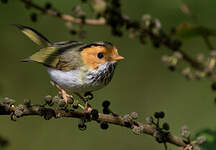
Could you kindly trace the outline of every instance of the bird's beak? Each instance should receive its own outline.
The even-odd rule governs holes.
[[[112,60],[116,61],[123,60],[125,58],[122,56],[118,55],[114,57],[112,57]]]

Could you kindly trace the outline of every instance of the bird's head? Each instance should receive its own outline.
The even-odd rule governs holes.
[[[100,42],[96,43],[90,44],[81,51],[81,55],[83,59],[85,64],[86,64],[88,68],[93,69],[97,69],[99,66],[100,65],[104,64],[108,62],[116,63],[116,62],[121,60],[125,58],[121,56],[118,53],[118,52],[117,48],[110,43],[104,42]]]

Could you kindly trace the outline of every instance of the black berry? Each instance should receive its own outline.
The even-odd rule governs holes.
[[[110,110],[108,108],[104,108],[103,110],[103,114],[110,114]]]
[[[154,115],[155,118],[160,118],[160,116],[159,112],[155,112]]]
[[[154,115],[155,118],[164,118],[165,117],[165,113],[161,111],[162,112],[155,112]]]
[[[164,123],[163,126],[164,131],[165,130],[169,130],[170,128],[168,123]]]
[[[108,108],[110,105],[110,101],[106,100],[102,103],[102,105],[104,108]]]
[[[108,129],[109,126],[108,123],[103,122],[103,123],[100,124],[101,129],[105,130]]]
[[[164,118],[165,117],[165,113],[161,111],[160,113],[159,111],[159,114],[160,118]]]
[[[46,10],[47,9],[50,9],[52,7],[51,3],[47,2],[45,5]]]

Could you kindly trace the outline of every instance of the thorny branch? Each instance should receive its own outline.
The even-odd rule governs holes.
[[[62,99],[56,96],[55,97],[47,96],[46,95],[45,99],[45,104],[40,105],[35,103],[35,105],[31,104],[30,100],[24,100],[24,104],[20,104],[15,107],[15,101],[9,98],[5,98],[0,101],[0,115],[9,115],[14,122],[18,118],[28,116],[40,116],[47,120],[54,118],[59,118],[63,117],[72,118],[76,118],[80,120],[78,126],[82,130],[86,129],[86,123],[93,121],[99,123],[102,129],[107,129],[109,124],[117,125],[120,126],[125,127],[129,129],[137,135],[144,134],[150,135],[154,137],[158,143],[164,143],[166,149],[167,146],[166,143],[170,143],[180,147],[185,148],[189,146],[194,147],[198,146],[196,141],[191,141],[186,138],[188,138],[190,133],[187,132],[185,137],[185,133],[181,135],[187,139],[184,139],[171,134],[169,131],[169,125],[166,123],[164,123],[161,128],[160,119],[164,118],[165,114],[162,112],[156,112],[154,115],[155,118],[151,117],[147,117],[146,120],[147,123],[143,123],[136,121],[138,114],[134,112],[121,116],[115,114],[109,109],[110,103],[109,101],[104,101],[102,105],[103,107],[103,113],[99,113],[95,108],[91,112],[87,112],[83,110],[76,110],[75,105],[77,106],[77,102],[71,102],[71,107],[75,109],[70,109],[66,105],[62,105]],[[54,106],[57,102],[58,106],[56,109]]]

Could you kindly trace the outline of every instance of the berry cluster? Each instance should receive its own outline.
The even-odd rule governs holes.
[[[154,131],[153,135],[158,143],[164,143],[166,145],[168,134],[169,136],[169,128],[170,130],[169,124],[165,122],[166,123],[163,123],[161,127],[160,123],[160,119],[163,119],[165,117],[165,113],[161,111],[162,112],[155,112],[154,114],[154,118],[150,116],[146,118],[146,122],[150,125],[153,125],[155,128],[155,133]],[[156,118],[156,122],[155,120]]]

